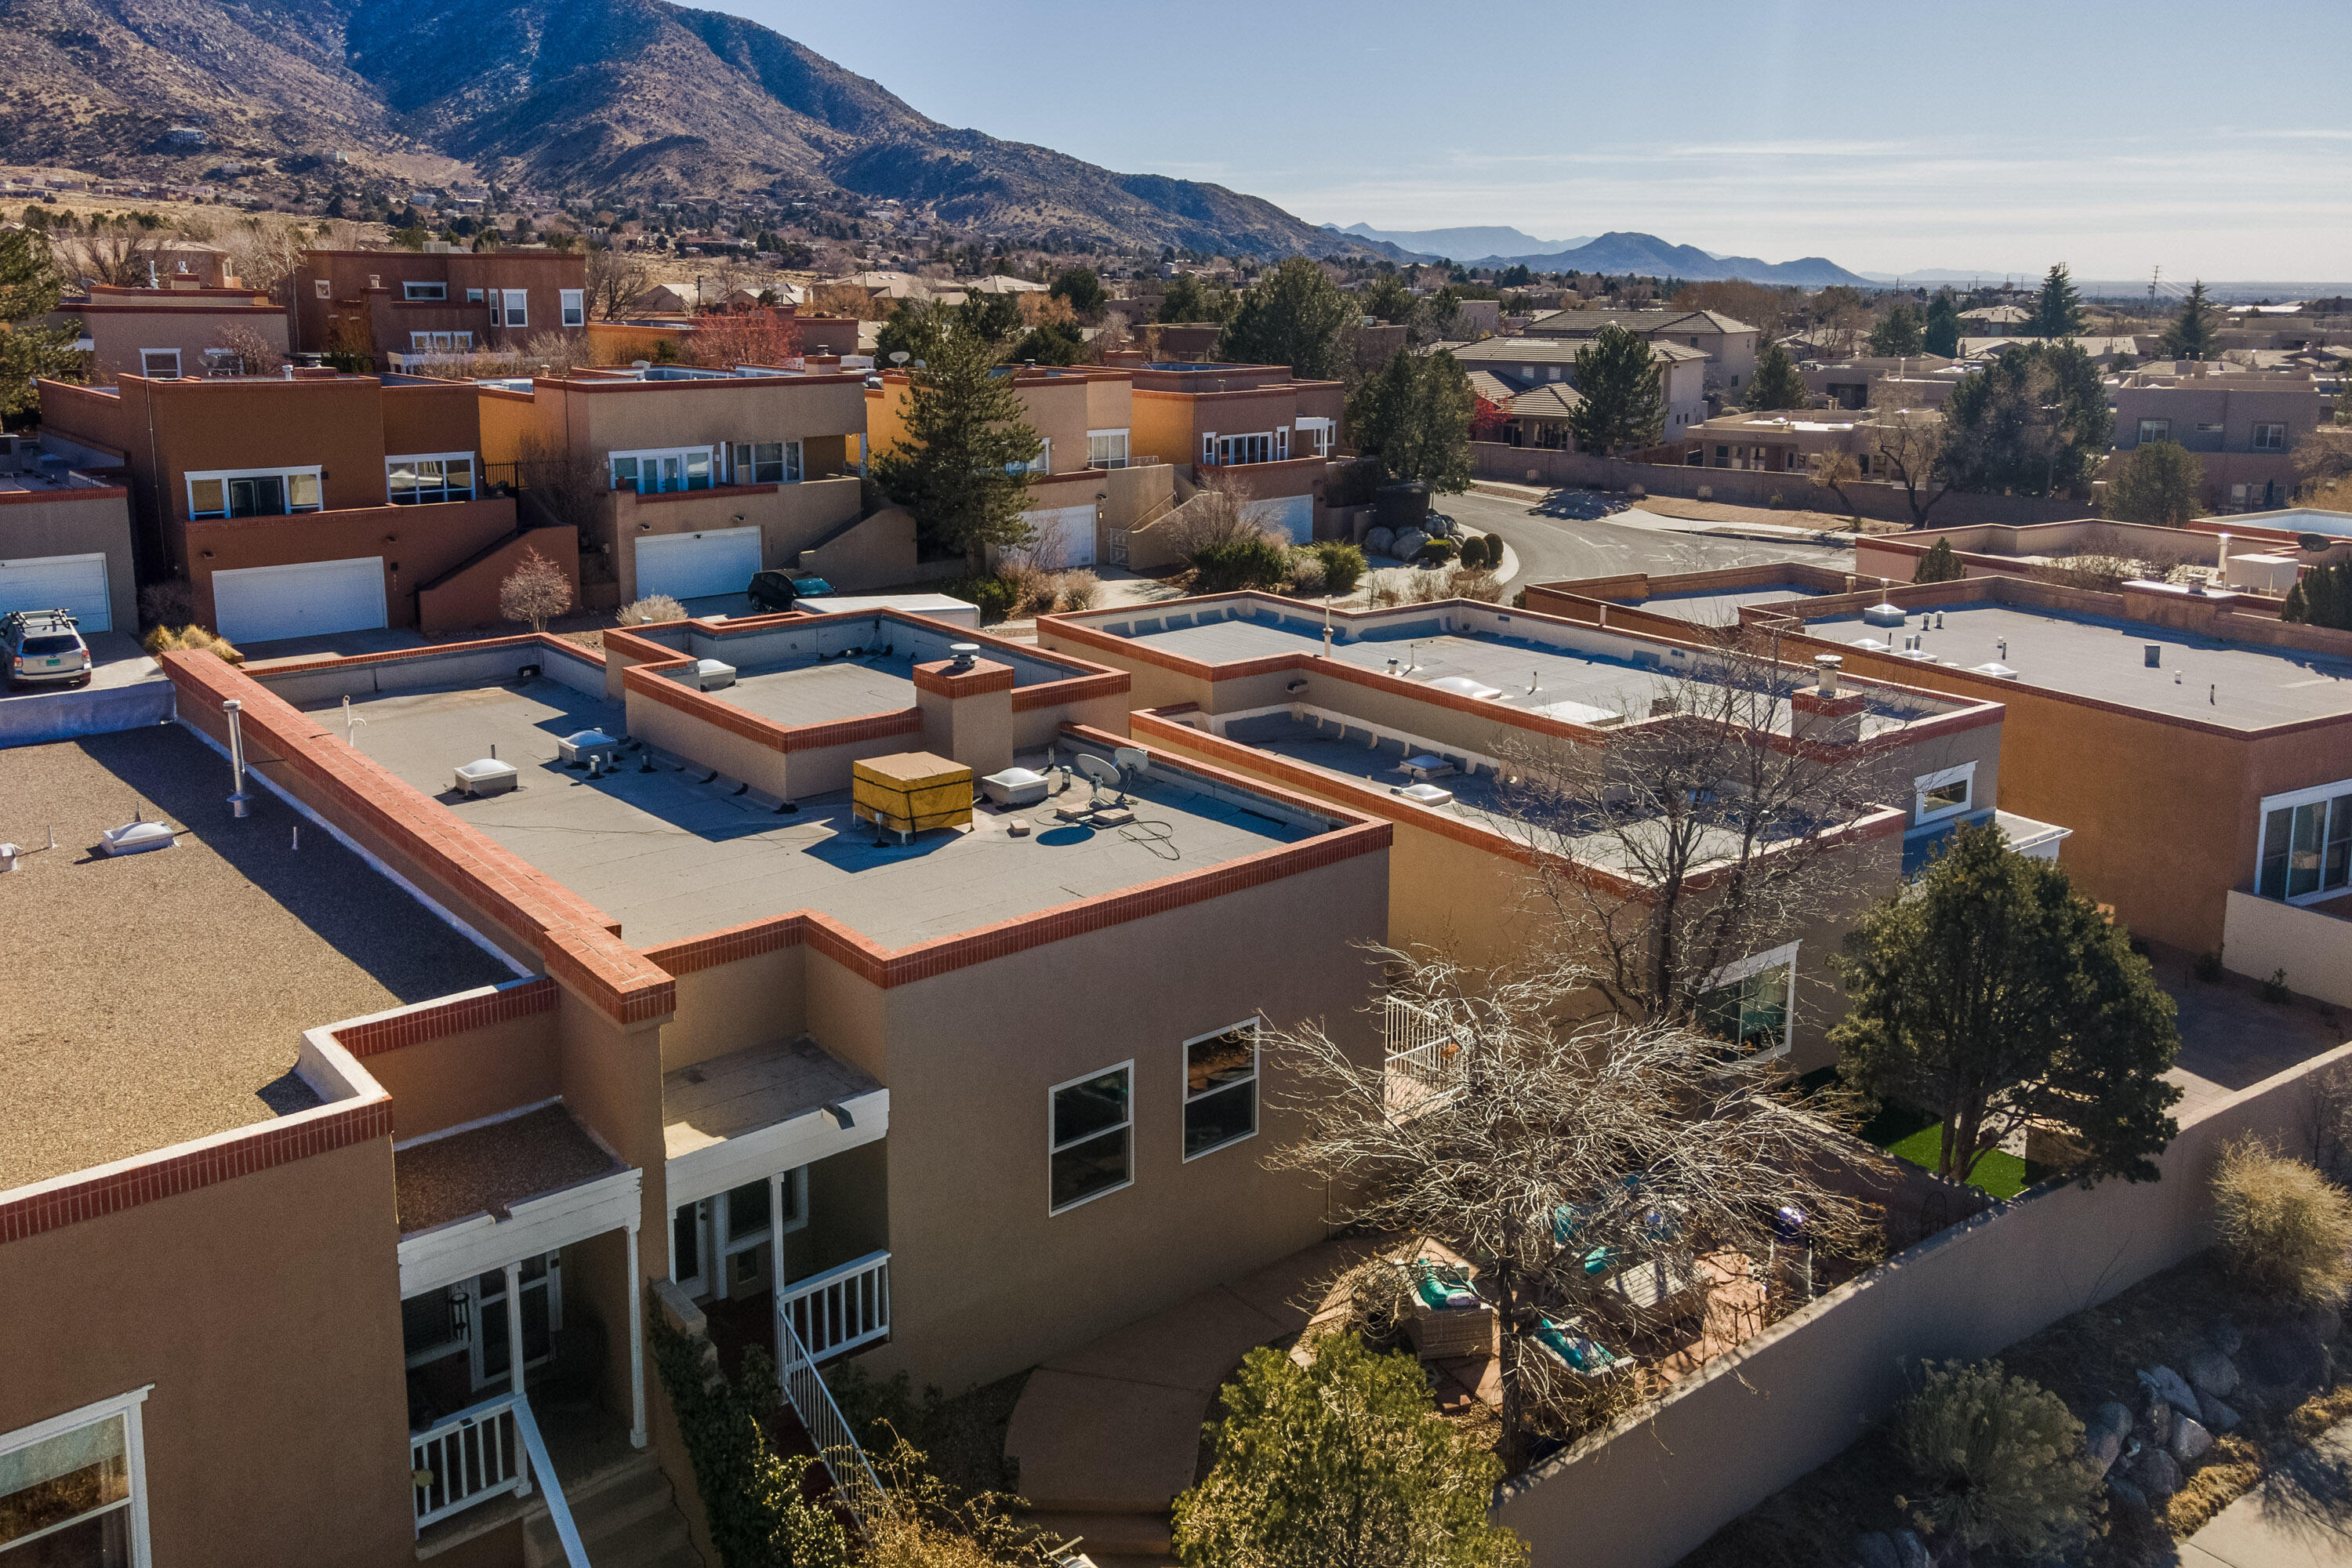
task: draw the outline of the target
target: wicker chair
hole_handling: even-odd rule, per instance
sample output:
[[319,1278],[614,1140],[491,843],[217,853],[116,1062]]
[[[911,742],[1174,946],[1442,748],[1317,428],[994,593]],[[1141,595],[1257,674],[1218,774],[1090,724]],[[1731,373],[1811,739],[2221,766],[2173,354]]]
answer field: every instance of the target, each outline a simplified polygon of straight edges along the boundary
[[1421,1258],[1404,1266],[1411,1276],[1410,1309],[1405,1325],[1408,1337],[1421,1361],[1499,1354],[1499,1316],[1494,1305],[1479,1298],[1475,1304],[1444,1305],[1431,1297],[1468,1289],[1475,1296],[1475,1286],[1466,1268]]

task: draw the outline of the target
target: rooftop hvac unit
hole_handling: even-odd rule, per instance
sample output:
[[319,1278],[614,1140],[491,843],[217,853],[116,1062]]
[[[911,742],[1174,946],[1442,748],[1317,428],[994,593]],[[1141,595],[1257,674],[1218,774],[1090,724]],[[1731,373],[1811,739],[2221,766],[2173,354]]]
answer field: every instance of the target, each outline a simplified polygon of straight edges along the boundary
[[480,759],[459,765],[455,769],[453,788],[459,794],[478,797],[507,793],[519,787],[519,773],[513,764],[492,757]]

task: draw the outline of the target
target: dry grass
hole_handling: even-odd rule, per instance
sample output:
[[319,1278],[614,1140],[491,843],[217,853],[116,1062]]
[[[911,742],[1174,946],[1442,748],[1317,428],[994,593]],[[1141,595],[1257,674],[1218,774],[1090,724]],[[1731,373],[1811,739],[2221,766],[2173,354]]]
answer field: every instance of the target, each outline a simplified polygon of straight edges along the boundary
[[2236,1271],[2255,1291],[2308,1304],[2340,1300],[2352,1281],[2352,1200],[2307,1163],[2281,1155],[2271,1145],[2250,1133],[2225,1145],[2213,1179],[2217,1240]]

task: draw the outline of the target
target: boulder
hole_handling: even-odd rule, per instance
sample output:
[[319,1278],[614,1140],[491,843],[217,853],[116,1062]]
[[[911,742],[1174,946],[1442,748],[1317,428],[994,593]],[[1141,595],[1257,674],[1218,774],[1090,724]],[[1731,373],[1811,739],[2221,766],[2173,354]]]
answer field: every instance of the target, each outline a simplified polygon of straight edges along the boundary
[[2141,1385],[2183,1413],[2194,1414],[2198,1408],[2197,1397],[2188,1382],[2168,1366],[2158,1365],[2140,1372],[2137,1376]]
[[2186,1378],[2200,1395],[2225,1396],[2233,1392],[2241,1380],[2237,1368],[2229,1356],[2217,1350],[2206,1350],[2197,1353],[2186,1363]]
[[2259,1328],[2246,1334],[2239,1360],[2240,1369],[2249,1382],[2300,1393],[2320,1385],[2329,1373],[2330,1361],[2326,1346],[2314,1328],[2306,1322],[2296,1321]]
[[1906,1529],[1894,1532],[1893,1541],[1901,1568],[1934,1568],[1931,1557],[1924,1542],[1915,1531]]
[[2096,1426],[2110,1427],[2123,1435],[2128,1436],[2133,1426],[2133,1415],[2129,1406],[2119,1401],[2111,1400],[2102,1404],[2094,1415],[2093,1425]]
[[1394,536],[1391,552],[1398,560],[1410,561],[1418,555],[1429,536],[1420,529],[1405,529]]
[[2112,1428],[2095,1427],[2085,1430],[2085,1449],[2103,1475],[2107,1472],[2122,1454],[2126,1439],[2126,1435]]
[[2234,1429],[2241,1422],[2242,1416],[2232,1406],[2211,1395],[2200,1395],[2200,1421],[2209,1430],[2218,1433],[2226,1433]]
[[2342,1331],[2342,1315],[2336,1309],[2324,1305],[2305,1309],[2305,1322],[2323,1343],[2333,1343]]
[[1869,1532],[1859,1537],[1856,1542],[1857,1561],[1861,1568],[1903,1568],[1902,1561],[1891,1538],[1885,1532]]
[[2150,1394],[2140,1414],[2138,1430],[2147,1442],[2158,1447],[2168,1443],[2175,1413],[2170,1404],[2159,1395]]
[[1369,530],[1364,536],[1363,546],[1368,552],[1380,555],[1393,555],[1395,540],[1394,532],[1387,528],[1376,526]]
[[2231,1317],[2224,1315],[2215,1319],[2208,1329],[2208,1337],[2214,1347],[2226,1356],[2236,1356],[2242,1345],[2242,1333]]
[[2150,1447],[2141,1452],[2131,1468],[2131,1479],[2152,1499],[2168,1498],[2179,1490],[2181,1477],[2179,1466],[2170,1454],[2160,1448]]
[[2213,1446],[2213,1436],[2196,1418],[2183,1415],[2177,1419],[2168,1452],[2183,1467],[2192,1464]]
[[2147,1495],[2138,1487],[2116,1476],[2111,1476],[2107,1481],[2111,1500],[2110,1515],[2126,1515],[2142,1523],[2148,1521],[2152,1510]]

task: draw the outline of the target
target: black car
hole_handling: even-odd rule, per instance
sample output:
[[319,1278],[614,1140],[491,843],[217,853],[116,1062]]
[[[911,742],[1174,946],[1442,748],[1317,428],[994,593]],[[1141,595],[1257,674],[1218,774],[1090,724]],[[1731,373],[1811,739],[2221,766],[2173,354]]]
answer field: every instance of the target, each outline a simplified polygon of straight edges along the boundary
[[791,610],[798,598],[830,595],[833,591],[831,584],[821,577],[779,570],[764,570],[755,574],[748,585],[747,594],[756,605],[773,611]]

